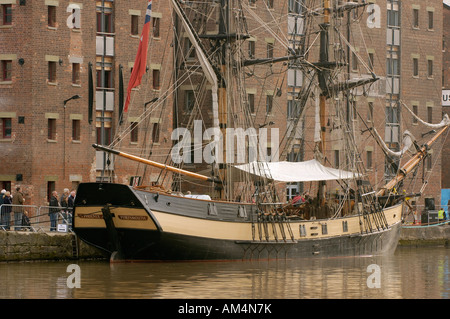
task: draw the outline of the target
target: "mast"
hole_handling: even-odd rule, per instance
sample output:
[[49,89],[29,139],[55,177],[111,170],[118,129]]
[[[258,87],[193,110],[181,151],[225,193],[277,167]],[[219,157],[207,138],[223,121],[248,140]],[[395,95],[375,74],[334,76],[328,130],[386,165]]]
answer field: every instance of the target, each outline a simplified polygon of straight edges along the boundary
[[425,158],[428,153],[428,151],[433,143],[447,130],[449,126],[447,125],[440,130],[432,139],[422,146],[414,156],[406,163],[401,167],[398,174],[390,181],[377,192],[376,196],[382,196],[386,194],[386,191],[391,189],[404,179],[407,175],[409,173]]
[[[230,16],[229,12],[230,8],[229,4],[229,0],[220,0],[220,7],[219,30],[219,36],[223,37],[223,39],[219,54],[220,68],[222,75],[221,79],[218,84],[219,120],[219,127],[224,141],[226,141],[226,131],[228,119],[227,96],[225,77],[227,70],[226,64],[228,53],[229,36],[230,32],[229,27],[230,25],[229,20]],[[229,182],[227,178],[226,159],[227,161],[226,147],[222,147],[222,163],[218,163],[219,173],[222,183],[219,196],[222,200],[226,199],[226,191],[225,187],[229,186]],[[229,84],[229,79],[227,79],[227,80]]]
[[[328,94],[328,88],[327,84],[329,73],[326,67],[318,72],[319,84],[321,91],[319,98],[320,129],[321,127],[320,136],[321,140],[319,144],[319,150],[323,157],[326,149],[326,122],[327,118],[326,105],[326,101]],[[328,50],[329,48],[328,29],[330,24],[330,5],[329,0],[323,0],[324,8],[324,18],[323,22],[320,26],[320,44],[319,63],[323,65],[328,64],[329,60]],[[319,202],[322,206],[325,202],[326,186],[326,181],[321,181],[319,184],[319,192],[318,194]]]

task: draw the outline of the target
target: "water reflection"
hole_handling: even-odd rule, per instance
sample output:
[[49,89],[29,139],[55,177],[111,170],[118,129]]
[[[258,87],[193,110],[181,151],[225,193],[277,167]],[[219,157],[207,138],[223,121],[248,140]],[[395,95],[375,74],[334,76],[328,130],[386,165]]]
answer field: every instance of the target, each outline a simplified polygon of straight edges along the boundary
[[[450,290],[449,265],[450,248],[411,248],[399,247],[394,255],[382,257],[315,258],[299,260],[284,260],[237,262],[161,263],[135,263],[113,264],[101,261],[78,262],[81,272],[81,288],[67,288],[67,279],[70,274],[66,270],[69,262],[0,263],[0,298],[90,298],[173,298],[177,299],[192,298],[242,298],[295,299],[318,298],[341,298],[345,299],[364,298],[449,298]],[[372,263],[380,267],[380,288],[368,288],[367,279],[373,273],[366,270]]]

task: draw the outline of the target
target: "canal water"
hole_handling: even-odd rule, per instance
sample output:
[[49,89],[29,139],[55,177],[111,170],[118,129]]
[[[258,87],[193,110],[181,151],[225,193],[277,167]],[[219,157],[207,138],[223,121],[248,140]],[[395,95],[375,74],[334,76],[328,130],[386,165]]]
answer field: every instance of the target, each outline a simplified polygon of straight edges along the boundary
[[0,299],[63,299],[125,299],[129,298],[148,299],[332,299],[450,299],[450,248],[442,247],[398,247],[394,255],[381,257],[370,256],[337,258],[321,258],[316,256],[300,260],[282,260],[235,262],[135,263],[119,263],[111,264],[106,261],[79,261],[0,263]]

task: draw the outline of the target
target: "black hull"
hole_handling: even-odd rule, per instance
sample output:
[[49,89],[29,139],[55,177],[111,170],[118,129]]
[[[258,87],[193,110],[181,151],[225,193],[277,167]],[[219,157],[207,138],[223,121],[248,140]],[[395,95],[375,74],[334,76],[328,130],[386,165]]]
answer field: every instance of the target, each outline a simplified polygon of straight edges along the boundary
[[[397,247],[400,231],[400,224],[384,232],[353,236],[342,236],[338,238],[331,238],[311,240],[307,240],[300,242],[282,242],[278,243],[272,242],[268,243],[260,242],[255,243],[218,240],[187,236],[177,234],[130,230],[118,232],[128,240],[122,242],[123,252],[119,259],[126,260],[171,261],[236,260],[285,259],[304,258],[314,256],[330,257],[345,256],[381,255],[393,253]],[[102,242],[101,238],[108,238],[108,233],[104,230],[99,229],[87,231],[77,231],[78,236],[89,244],[93,244],[90,240],[97,243],[93,245],[112,253],[110,246],[107,241]]]
[[[103,184],[101,193],[93,191],[97,184],[81,184],[79,190],[74,212],[74,231],[82,240],[111,254],[114,259],[121,260],[165,261],[242,260],[300,258],[315,256],[329,257],[340,256],[379,255],[393,253],[399,240],[401,223],[397,222],[384,229],[377,230],[367,233],[343,233],[336,236],[326,236],[318,238],[294,238],[288,237],[265,240],[259,236],[248,235],[248,239],[237,238],[227,239],[210,236],[206,236],[200,232],[196,235],[197,228],[201,228],[202,222],[209,222],[234,228],[237,224],[246,227],[256,226],[249,216],[240,221],[233,219],[243,219],[234,213],[227,217],[225,212],[232,209],[218,205],[219,214],[201,218],[198,212],[203,205],[210,205],[210,201],[197,201],[185,204],[189,207],[178,214],[167,212],[159,213],[150,209],[152,205],[157,208],[166,207],[176,208],[176,201],[181,199],[174,197],[163,198],[162,194],[157,200],[154,193],[149,193],[154,202],[144,198],[140,192],[126,186],[114,184]],[[144,213],[148,228],[119,227],[119,219],[130,220],[137,217],[137,212]],[[170,222],[185,223],[190,220],[192,234],[170,231],[168,223],[164,218],[171,218]],[[107,212],[99,213],[99,205],[111,204],[113,208],[107,213],[113,215],[112,229],[105,226],[108,222],[103,220]],[[187,215],[194,209],[188,205],[200,205],[191,217]],[[96,218],[92,218],[92,224],[83,225],[91,220],[86,221],[86,216],[91,217],[95,214]],[[131,214],[126,218],[121,217],[124,211]],[[298,229],[299,223],[289,223]],[[137,222],[133,225],[142,226],[144,222]],[[92,209],[91,213],[80,213]],[[160,225],[158,215],[164,224]],[[173,204],[167,206],[168,201]],[[114,227],[114,220],[118,224]],[[121,194],[116,196],[116,191]]]

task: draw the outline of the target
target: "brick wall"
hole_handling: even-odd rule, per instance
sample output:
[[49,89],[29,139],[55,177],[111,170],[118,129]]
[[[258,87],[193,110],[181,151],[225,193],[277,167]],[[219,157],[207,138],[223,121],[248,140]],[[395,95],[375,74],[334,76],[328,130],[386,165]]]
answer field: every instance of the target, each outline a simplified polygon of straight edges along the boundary
[[[15,55],[12,68],[13,76],[11,83],[0,83],[0,115],[12,117],[12,138],[0,140],[3,161],[0,167],[0,180],[11,182],[12,188],[19,184],[24,187],[27,203],[42,205],[47,201],[47,183],[53,181],[60,194],[65,187],[71,188],[78,182],[94,181],[98,174],[95,168],[95,152],[91,145],[96,142],[96,118],[92,123],[88,123],[88,63],[93,63],[95,83],[96,49],[96,1],[81,1],[81,30],[71,30],[66,25],[70,0],[48,2],[56,5],[56,28],[49,28],[47,24],[47,6],[41,2],[27,1],[25,5],[13,4],[13,25],[0,28],[0,55]],[[401,0],[401,100],[410,106],[412,101],[418,103],[420,116],[427,121],[427,105],[433,108],[433,123],[441,120],[440,93],[441,87],[442,33],[448,21],[442,19],[442,3],[438,0],[419,2],[414,5],[420,6],[419,29],[411,28],[413,2]],[[131,36],[131,14],[139,15],[139,33],[142,29],[146,8],[142,1],[114,1],[114,35],[115,47],[113,61],[115,108],[112,121],[113,133],[121,132],[144,111],[144,103],[160,95],[170,84],[172,71],[169,67],[173,53],[162,44],[171,40],[172,15],[166,2],[155,1],[152,8],[161,21],[159,38],[150,37],[149,66],[161,69],[161,90],[153,90],[151,68],[143,80],[143,86],[133,92],[133,103],[122,124],[118,124],[117,106],[119,83],[119,66],[123,66],[125,91],[139,42],[139,36]],[[366,22],[370,14],[360,8],[356,17],[361,23],[353,27],[354,45],[360,58],[367,63],[367,52],[375,52],[374,71],[381,78],[379,96],[356,95],[357,108],[362,117],[367,116],[369,102],[374,102],[374,117],[370,119],[383,137],[384,134],[386,98],[383,92],[383,79],[386,75],[386,0],[375,2],[381,9],[381,28],[368,28]],[[121,150],[164,162],[171,145],[171,133],[173,125],[173,101],[170,97],[164,104],[154,103],[146,107],[152,111],[140,126],[138,143],[132,143],[128,134],[119,145]],[[254,128],[272,121],[283,131],[286,124],[287,88],[285,76],[275,65],[269,77],[263,69],[253,68],[255,76],[247,76],[247,87],[256,87],[255,106],[260,110],[254,114]],[[373,150],[374,164],[369,176],[377,186],[384,184],[384,155],[375,142],[369,142],[369,132],[361,133],[365,128],[364,124],[355,122],[356,139],[365,144],[363,151]],[[437,203],[440,191],[441,169],[438,143],[432,156],[434,165],[431,176],[425,169],[425,178],[429,182],[423,197],[435,197]],[[114,181],[127,184],[131,176],[143,174],[143,166],[123,159],[116,159]],[[274,98],[274,112],[267,118],[265,114],[265,89],[259,87],[262,75],[266,80],[266,87],[270,88],[274,84],[281,89],[281,95]],[[144,147],[144,138],[155,121],[160,121],[161,127],[159,142],[151,147]],[[261,31],[255,35],[257,58],[265,57],[268,39],[274,37],[267,32]],[[410,129],[420,144],[424,141],[421,136],[424,128],[411,124],[409,114],[402,110],[402,129]],[[327,146],[327,157],[332,165],[334,151],[343,146],[332,144],[337,130],[333,130],[333,112],[326,127],[331,136]],[[82,58],[80,85],[72,85],[72,57]],[[81,118],[81,142],[72,141],[71,118]],[[47,83],[48,61],[56,58],[56,85]],[[48,118],[56,118],[56,141],[49,141],[47,137]],[[412,53],[420,57],[419,78],[412,77]],[[275,1],[274,17],[285,17],[285,2]],[[422,170],[419,169],[415,180],[406,182],[417,192],[422,182]],[[144,179],[148,182],[159,176],[160,170],[147,168]],[[429,79],[426,75],[426,62],[431,56],[434,62],[434,75]],[[426,28],[428,11],[434,12],[434,26],[432,31]],[[312,158],[313,145],[306,143],[305,148],[305,160]],[[274,56],[283,56],[287,48],[275,44]],[[64,110],[63,101],[77,94],[82,95],[81,99],[69,101]],[[316,62],[317,42],[311,49],[310,60]],[[355,75],[369,75],[360,63]],[[283,34],[288,34],[285,21],[279,19]],[[256,30],[253,21],[248,19],[249,30]],[[306,127],[307,134],[313,132],[313,127]],[[24,58],[24,65],[19,65],[19,58]],[[23,181],[17,181],[18,174],[22,174]],[[313,113],[308,113],[306,118],[313,119]],[[358,35],[362,29],[364,38]],[[206,105],[211,100],[208,95]],[[364,152],[361,158],[366,161]],[[313,108],[312,100],[308,105]]]

